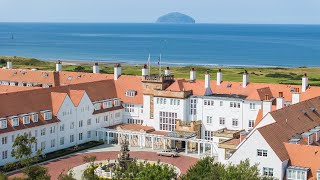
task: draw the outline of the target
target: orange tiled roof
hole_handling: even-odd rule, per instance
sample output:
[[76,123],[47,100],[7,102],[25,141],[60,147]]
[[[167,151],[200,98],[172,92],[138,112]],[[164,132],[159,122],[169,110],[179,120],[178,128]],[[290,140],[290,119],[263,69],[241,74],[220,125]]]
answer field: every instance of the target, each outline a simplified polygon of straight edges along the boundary
[[[137,76],[121,75],[115,82],[117,93],[118,98],[119,98],[126,103],[139,104],[143,104],[143,89],[141,80],[141,76]],[[132,97],[130,97],[126,96],[126,92],[129,90],[134,90],[137,92],[136,96]]]
[[125,130],[136,131],[140,131],[142,130],[146,132],[151,132],[155,130],[154,128],[150,126],[146,126],[137,124],[120,124],[122,125],[118,125],[117,128],[117,129],[119,128]]
[[[276,122],[262,127],[257,129],[282,161],[290,158],[283,143],[285,142],[289,142],[289,139],[293,137],[297,133],[302,134],[303,132],[307,132],[311,129],[315,127],[320,125],[320,117],[319,113],[320,107],[320,97],[315,97],[315,98],[292,105],[270,113]],[[318,111],[312,111],[309,107],[315,107]]]
[[296,166],[310,168],[310,172],[308,174],[308,179],[316,179],[317,175],[317,171],[320,170],[320,147],[318,146],[312,146],[297,144],[284,143],[284,145],[290,159],[289,165],[292,166]]
[[[216,94],[232,94],[248,96],[247,97],[248,100],[264,100],[264,96],[267,94],[271,97],[278,97],[279,92],[283,92],[283,95],[286,101],[292,101],[292,93],[290,92],[291,88],[301,88],[301,86],[295,86],[280,84],[255,83],[249,83],[246,88],[242,88],[242,82],[231,82],[223,81],[220,85],[216,85],[216,80],[211,80],[210,85],[212,92]],[[172,85],[167,88],[167,90],[176,91],[181,91],[185,90],[186,91],[192,90],[194,95],[203,96],[205,92],[204,84],[204,80],[196,80],[195,82],[191,82],[187,80],[183,79],[177,79]],[[301,93],[301,101],[309,99],[320,95],[320,87],[309,87],[307,92]],[[230,88],[226,87],[231,84]]]
[[5,85],[0,85],[0,94],[7,93],[15,92],[24,91],[36,89],[42,88],[40,87],[33,87],[21,86],[23,87],[19,86],[15,86]]
[[60,109],[61,106],[67,95],[67,93],[63,93],[51,92],[52,106],[52,111],[53,115],[56,115]]
[[45,84],[50,84],[54,85],[54,72],[52,71],[44,71],[36,70],[36,71],[20,69],[0,69],[0,80],[4,81],[23,82],[29,82]]

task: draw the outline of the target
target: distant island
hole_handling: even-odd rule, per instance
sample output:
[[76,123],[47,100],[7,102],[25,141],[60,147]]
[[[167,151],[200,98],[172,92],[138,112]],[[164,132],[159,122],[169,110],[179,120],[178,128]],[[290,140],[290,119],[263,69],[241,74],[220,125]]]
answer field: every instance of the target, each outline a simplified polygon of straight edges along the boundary
[[173,12],[162,16],[157,19],[156,23],[162,23],[179,24],[194,24],[195,22],[195,20],[191,17],[187,15],[177,12]]

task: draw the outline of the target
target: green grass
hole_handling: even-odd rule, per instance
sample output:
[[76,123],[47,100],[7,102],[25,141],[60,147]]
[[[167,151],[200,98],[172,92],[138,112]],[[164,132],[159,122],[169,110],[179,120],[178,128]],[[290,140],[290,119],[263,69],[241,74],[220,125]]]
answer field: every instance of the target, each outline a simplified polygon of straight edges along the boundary
[[[223,81],[242,81],[242,74],[245,69],[249,72],[250,76],[250,82],[265,83],[297,84],[301,84],[301,78],[305,72],[307,73],[309,78],[309,85],[315,85],[320,86],[320,68],[309,68],[305,67],[299,68],[255,68],[249,67],[247,68],[222,68],[223,76]],[[55,70],[55,62],[42,61],[37,59],[32,58],[18,57],[6,57],[0,56],[0,62],[4,67],[7,60],[12,60],[14,68],[30,69],[35,68],[42,70]],[[184,78],[188,79],[191,66],[173,66],[175,67],[170,67],[171,73],[175,75],[176,78]],[[204,79],[204,75],[207,70],[211,74],[211,79],[216,79],[216,73],[219,68],[217,67],[212,68],[203,66],[194,66],[197,73],[197,79]],[[122,65],[122,73],[129,75],[141,75],[141,70],[142,66],[130,65]],[[101,73],[106,73],[113,74],[113,65],[100,65],[100,69]],[[63,65],[63,71],[73,71],[78,65]],[[92,65],[87,64],[82,65],[85,72],[92,72]],[[159,73],[158,66],[153,66],[150,73],[157,74]],[[165,67],[162,67],[162,71],[164,71]]]

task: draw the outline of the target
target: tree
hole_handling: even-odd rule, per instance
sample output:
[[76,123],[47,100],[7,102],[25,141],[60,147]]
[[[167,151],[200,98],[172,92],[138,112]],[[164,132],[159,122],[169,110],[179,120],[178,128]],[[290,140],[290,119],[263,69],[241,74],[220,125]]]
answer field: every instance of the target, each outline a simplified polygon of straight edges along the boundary
[[194,165],[190,168],[188,170],[186,174],[181,176],[181,180],[193,180],[202,179],[207,180],[211,179],[224,180],[262,180],[273,179],[272,177],[268,177],[260,176],[259,170],[257,165],[255,165],[251,166],[249,160],[241,161],[240,164],[236,165],[227,165],[227,166],[220,163],[214,163],[214,159],[210,157],[206,157],[206,158],[200,160]]
[[88,163],[88,165],[87,169],[85,169],[82,175],[82,179],[85,180],[99,180],[99,178],[95,173],[94,171],[96,167],[95,163],[94,163],[96,159],[96,156],[84,156],[83,159],[84,162],[87,163]]
[[19,160],[22,166],[25,166],[22,170],[23,173],[27,176],[26,180],[50,180],[50,175],[48,175],[48,169],[39,165],[32,165],[37,162],[38,158],[38,157],[41,153],[41,149],[34,154],[32,150],[32,148],[36,143],[37,141],[35,137],[29,137],[28,134],[24,134],[17,137],[14,142],[12,148],[12,153],[11,151],[12,156]]
[[8,178],[4,173],[0,172],[0,180],[7,180]]
[[58,180],[76,180],[74,177],[73,171],[69,171],[68,173],[64,173],[64,171],[62,171],[58,177]]
[[84,72],[85,70],[86,69],[82,66],[78,66],[74,68],[74,71],[77,72]]

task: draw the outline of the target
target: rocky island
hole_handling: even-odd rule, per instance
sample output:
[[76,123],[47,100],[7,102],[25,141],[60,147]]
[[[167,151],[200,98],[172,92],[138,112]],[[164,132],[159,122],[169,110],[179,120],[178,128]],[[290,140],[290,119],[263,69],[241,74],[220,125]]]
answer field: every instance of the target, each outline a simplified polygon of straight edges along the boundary
[[162,23],[179,24],[194,24],[195,22],[195,20],[191,17],[187,15],[177,12],[173,12],[162,16],[157,19],[156,23]]

